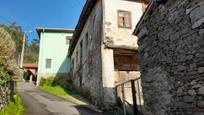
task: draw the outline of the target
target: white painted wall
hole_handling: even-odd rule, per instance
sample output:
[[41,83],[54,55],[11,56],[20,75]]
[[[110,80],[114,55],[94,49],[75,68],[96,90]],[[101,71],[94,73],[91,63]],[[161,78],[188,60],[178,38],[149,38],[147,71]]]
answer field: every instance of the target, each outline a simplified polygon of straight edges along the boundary
[[[105,22],[105,37],[112,38],[115,45],[124,45],[128,46],[137,47],[137,37],[136,37],[133,35],[132,34],[136,25],[139,21],[143,13],[142,8],[142,4],[138,2],[134,2],[122,0],[104,0],[105,6],[104,4],[105,10],[104,8],[105,14],[105,18],[104,16]],[[132,19],[132,27],[131,29],[123,28],[119,28],[118,25],[118,10],[122,10],[131,12]],[[106,38],[105,41],[107,40]]]
[[[136,48],[138,47],[137,43],[137,39],[138,38],[133,35],[132,34],[136,25],[139,21],[143,13],[142,10],[142,5],[141,3],[128,1],[122,0],[104,0],[104,17],[103,15],[104,23],[104,40],[105,44],[108,40],[107,38],[112,39],[114,45],[134,47]],[[102,74],[104,93],[103,91],[104,96],[104,100],[105,104],[109,104],[108,106],[115,103],[115,98],[114,91],[116,78],[114,68],[113,49],[106,49],[104,45],[102,48]],[[118,25],[118,10],[122,10],[126,11],[131,12],[132,27],[131,29],[125,28],[119,28]]]

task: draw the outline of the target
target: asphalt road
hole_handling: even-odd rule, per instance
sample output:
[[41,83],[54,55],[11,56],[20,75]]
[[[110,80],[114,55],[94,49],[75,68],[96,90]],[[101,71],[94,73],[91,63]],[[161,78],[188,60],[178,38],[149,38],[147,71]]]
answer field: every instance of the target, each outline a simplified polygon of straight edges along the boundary
[[24,106],[25,106],[25,115],[104,115],[101,113],[99,113],[86,107],[78,105],[75,105],[61,98],[56,96],[42,91],[38,89],[33,85],[29,83],[18,83],[18,89],[20,93],[21,98]]

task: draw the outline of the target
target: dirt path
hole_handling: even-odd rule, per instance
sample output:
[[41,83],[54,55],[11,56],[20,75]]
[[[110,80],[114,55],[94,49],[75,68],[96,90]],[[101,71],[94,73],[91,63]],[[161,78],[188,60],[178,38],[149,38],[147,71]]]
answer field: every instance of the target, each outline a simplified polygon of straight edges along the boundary
[[19,83],[18,85],[18,89],[20,93],[21,98],[25,107],[25,115],[104,115],[101,113],[99,113],[92,110],[86,107],[78,105],[75,105],[61,98],[56,96],[42,91],[38,89],[34,86],[29,83]]

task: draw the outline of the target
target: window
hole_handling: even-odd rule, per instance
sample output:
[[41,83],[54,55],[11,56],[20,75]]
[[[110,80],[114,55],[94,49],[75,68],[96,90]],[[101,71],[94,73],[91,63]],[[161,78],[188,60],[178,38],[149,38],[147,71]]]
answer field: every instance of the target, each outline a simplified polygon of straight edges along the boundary
[[51,68],[51,66],[52,60],[50,59],[46,59],[46,68]]
[[118,27],[123,28],[132,28],[131,17],[131,13],[127,11],[125,11],[119,10],[118,13]]
[[86,41],[85,45],[86,43],[86,48],[88,51],[88,33],[87,31],[86,36],[85,43]]
[[83,39],[80,43],[80,66],[82,64],[83,52]]
[[136,51],[129,50],[115,49],[114,52],[114,69],[120,71],[139,71],[139,64],[138,55]]
[[76,51],[76,64],[78,64],[78,51]]
[[70,44],[69,43],[71,39],[71,36],[66,36],[66,44]]

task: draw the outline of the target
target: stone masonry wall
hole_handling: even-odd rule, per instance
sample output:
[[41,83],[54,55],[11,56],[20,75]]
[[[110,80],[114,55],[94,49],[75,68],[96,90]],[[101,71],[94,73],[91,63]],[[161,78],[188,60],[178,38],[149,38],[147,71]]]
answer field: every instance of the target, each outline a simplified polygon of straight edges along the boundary
[[141,66],[141,75],[144,98],[144,107],[147,115],[204,115],[204,0],[167,0],[167,2],[163,4],[154,3],[153,7],[142,22],[137,35],[139,38],[138,42],[139,46],[140,62]]
[[102,77],[101,50],[101,46],[102,26],[102,4],[100,0],[96,5],[94,9],[89,17],[81,34],[78,42],[74,51],[72,55],[72,60],[74,60],[73,75],[74,84],[78,87],[83,95],[87,98],[95,105],[102,107],[103,105],[103,98],[102,93],[103,95],[102,82]]

